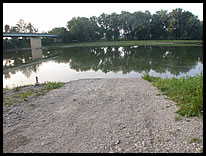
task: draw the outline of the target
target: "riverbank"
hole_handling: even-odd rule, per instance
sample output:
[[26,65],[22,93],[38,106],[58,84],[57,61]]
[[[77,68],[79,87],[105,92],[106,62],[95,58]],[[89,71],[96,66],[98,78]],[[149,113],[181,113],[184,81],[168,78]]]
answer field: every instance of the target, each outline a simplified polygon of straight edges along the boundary
[[[52,45],[43,45],[42,49],[53,48],[61,48],[78,47],[92,47],[111,46],[203,46],[203,41],[201,40],[133,40],[113,41],[109,41],[99,40],[99,41],[75,43],[55,43]],[[31,48],[29,47],[24,47],[26,48],[8,49],[3,49],[3,52],[12,52],[14,51],[19,52],[17,51],[31,50]]]
[[131,40],[127,41],[99,41],[91,42],[73,43],[57,43],[51,46],[45,46],[49,48],[51,47],[55,48],[56,47],[60,48],[77,47],[93,47],[110,46],[203,46],[203,41],[201,40]]
[[202,152],[203,146],[203,123],[201,118],[196,117],[190,118],[180,117],[176,112],[178,108],[174,102],[170,100],[155,87],[150,83],[145,80],[137,78],[130,79],[124,78],[120,79],[115,78],[111,79],[86,79],[71,81],[56,89],[46,93],[42,96],[35,97],[25,100],[4,112],[3,129],[3,152],[12,152],[16,153],[23,152],[42,152],[65,153],[82,152],[103,153],[116,152],[127,153],[131,152],[138,153],[144,152],[149,153],[169,152],[174,153],[179,152],[184,153],[193,152],[197,153]]

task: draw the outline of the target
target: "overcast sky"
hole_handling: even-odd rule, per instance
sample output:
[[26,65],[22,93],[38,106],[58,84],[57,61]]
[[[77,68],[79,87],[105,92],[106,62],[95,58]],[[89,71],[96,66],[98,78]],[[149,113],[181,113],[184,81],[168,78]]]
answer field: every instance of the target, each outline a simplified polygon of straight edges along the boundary
[[202,22],[203,18],[203,3],[3,3],[3,28],[5,24],[13,26],[17,24],[20,19],[23,19],[27,23],[31,22],[35,27],[39,29],[39,32],[48,31],[55,27],[66,27],[67,21],[71,20],[73,16],[74,17],[85,17],[98,16],[103,13],[110,14],[114,12],[119,14],[123,11],[127,11],[131,13],[138,11],[142,11],[149,10],[152,15],[157,11],[162,10],[160,9],[167,10],[170,12],[174,9],[181,8],[185,11],[189,11],[196,15]]

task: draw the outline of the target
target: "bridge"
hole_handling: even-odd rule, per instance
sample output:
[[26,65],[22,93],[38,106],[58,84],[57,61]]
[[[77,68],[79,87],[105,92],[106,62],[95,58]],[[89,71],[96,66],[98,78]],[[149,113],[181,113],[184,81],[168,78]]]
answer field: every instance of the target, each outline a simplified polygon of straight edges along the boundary
[[8,33],[4,32],[3,35],[3,37],[30,37],[30,39],[31,49],[35,49],[42,48],[41,39],[41,37],[50,37],[59,38],[60,36],[55,34],[51,34],[35,33]]

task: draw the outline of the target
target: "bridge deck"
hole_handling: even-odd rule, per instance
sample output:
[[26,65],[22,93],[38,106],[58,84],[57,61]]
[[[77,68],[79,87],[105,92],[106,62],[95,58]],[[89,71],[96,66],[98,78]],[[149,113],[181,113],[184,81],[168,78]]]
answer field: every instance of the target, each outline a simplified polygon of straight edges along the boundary
[[36,33],[3,33],[3,37],[61,37],[58,35],[52,34],[48,34]]

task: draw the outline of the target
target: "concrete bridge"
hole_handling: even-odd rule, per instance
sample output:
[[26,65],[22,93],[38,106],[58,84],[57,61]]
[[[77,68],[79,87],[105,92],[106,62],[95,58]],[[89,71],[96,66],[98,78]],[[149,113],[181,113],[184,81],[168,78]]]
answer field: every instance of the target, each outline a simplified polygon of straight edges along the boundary
[[35,33],[3,33],[3,37],[30,37],[31,50],[32,49],[37,49],[42,48],[41,39],[41,37],[53,37],[57,38],[61,37],[59,35],[51,34]]

